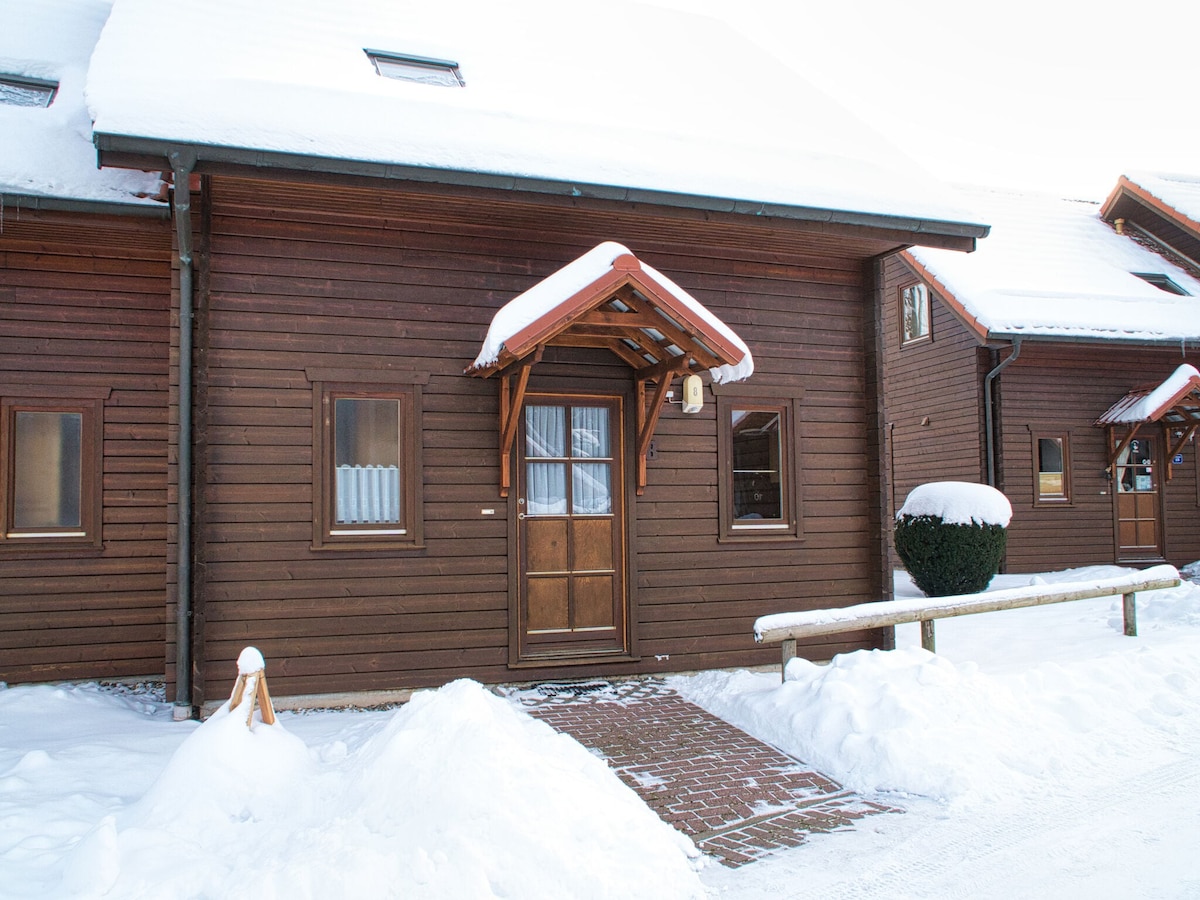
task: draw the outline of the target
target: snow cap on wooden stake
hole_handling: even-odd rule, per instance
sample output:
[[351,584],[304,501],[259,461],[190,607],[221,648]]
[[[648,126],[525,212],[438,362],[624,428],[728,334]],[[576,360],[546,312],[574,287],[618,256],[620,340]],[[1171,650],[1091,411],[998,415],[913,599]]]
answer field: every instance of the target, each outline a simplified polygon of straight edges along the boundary
[[253,674],[262,670],[265,668],[265,661],[260,651],[256,648],[251,646],[243,649],[240,654],[237,661],[239,675],[246,675]]

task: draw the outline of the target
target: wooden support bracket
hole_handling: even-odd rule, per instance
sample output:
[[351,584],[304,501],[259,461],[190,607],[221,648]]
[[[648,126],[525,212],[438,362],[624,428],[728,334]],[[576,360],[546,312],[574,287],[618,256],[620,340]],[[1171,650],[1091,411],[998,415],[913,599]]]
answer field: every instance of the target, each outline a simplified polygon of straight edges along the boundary
[[[1107,471],[1115,477],[1114,467],[1121,454],[1125,451],[1139,431],[1142,423],[1137,423],[1132,426],[1129,432],[1119,443],[1114,450],[1111,451]],[[1110,426],[1109,430],[1110,436],[1109,442],[1111,447],[1115,434],[1115,430]]]
[[1197,424],[1192,424],[1183,431],[1182,435],[1177,442],[1171,445],[1170,438],[1171,426],[1164,426],[1165,444],[1169,448],[1166,458],[1166,480],[1170,481],[1173,475],[1173,458],[1182,452],[1186,444],[1191,440],[1197,429]]
[[648,379],[639,377],[637,384],[636,410],[637,422],[636,460],[637,474],[636,494],[640,496],[644,493],[647,480],[647,467],[646,462],[650,444],[670,387],[679,370],[671,370],[660,374],[653,396],[648,405],[646,399]]
[[507,373],[500,376],[499,420],[500,440],[499,453],[500,475],[500,495],[507,498],[511,485],[511,452],[519,426],[520,418],[532,366],[540,360],[544,347],[539,347],[535,353],[521,362],[515,374]]

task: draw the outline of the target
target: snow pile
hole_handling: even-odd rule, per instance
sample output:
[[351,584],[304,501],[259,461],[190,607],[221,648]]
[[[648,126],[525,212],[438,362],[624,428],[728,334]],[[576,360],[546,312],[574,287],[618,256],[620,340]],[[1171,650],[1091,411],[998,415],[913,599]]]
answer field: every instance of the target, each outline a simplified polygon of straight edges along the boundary
[[896,518],[924,516],[940,517],[946,524],[992,524],[1006,527],[1011,519],[1012,511],[1010,503],[1001,492],[990,486],[964,482],[947,481],[923,484],[911,491],[902,507],[896,514]]
[[702,897],[692,843],[663,823],[592,753],[465,679],[416,696],[353,749],[339,739],[315,753],[281,725],[245,724],[250,693],[236,711],[225,706],[184,741],[145,797],[122,812],[104,817],[69,853],[63,871],[62,889],[79,893],[125,897],[287,897],[380,896],[436,898]]
[[[790,662],[782,685],[777,674],[711,673],[676,680],[676,686],[695,702],[857,790],[901,792],[968,806],[1060,790],[1060,785],[1169,752],[1183,722],[1200,718],[1200,673],[1190,659],[1196,647],[1152,653],[1121,634],[1120,596],[988,615],[989,622],[1032,622],[1035,617],[1053,616],[1073,623],[1068,639],[1079,639],[1081,646],[1103,639],[1118,641],[1102,655],[1081,662],[1037,661],[1014,665],[1006,662],[989,672],[974,660],[954,662],[952,650],[942,656],[904,645],[892,652],[862,651],[839,656],[823,667],[799,658]],[[1200,626],[1200,586],[1186,583],[1177,588],[1138,594],[1139,625],[1143,635],[1173,625]],[[998,656],[1020,657],[1020,643],[1030,641],[1032,626],[993,636]],[[1115,567],[1099,567],[1039,580],[1044,583],[1129,572]],[[984,615],[939,623],[939,646],[947,645],[948,625],[979,628]],[[1030,576],[1001,576],[996,587],[1008,587]],[[912,625],[908,640],[916,641],[916,625]]]

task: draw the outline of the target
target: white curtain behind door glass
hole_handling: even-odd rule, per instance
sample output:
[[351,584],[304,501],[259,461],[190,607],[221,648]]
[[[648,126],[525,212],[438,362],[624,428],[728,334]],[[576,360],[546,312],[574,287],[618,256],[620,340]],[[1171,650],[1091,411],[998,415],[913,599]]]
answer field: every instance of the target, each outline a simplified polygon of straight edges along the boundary
[[567,512],[566,497],[566,464],[559,462],[548,463],[542,462],[528,462],[527,467],[527,498],[529,515],[562,515]]
[[[527,462],[526,475],[527,515],[564,515],[567,511],[566,464],[561,462]],[[530,458],[562,458],[566,456],[566,430],[565,407],[528,405],[526,409],[526,456]]]
[[574,407],[572,411],[572,456],[578,458],[606,458],[611,456],[609,448],[609,410],[604,407]]
[[527,457],[561,458],[566,456],[565,445],[565,408],[560,406],[541,406],[531,405],[526,407],[526,453]]
[[573,465],[572,502],[572,513],[579,515],[599,515],[611,513],[611,492],[610,463],[577,463]]

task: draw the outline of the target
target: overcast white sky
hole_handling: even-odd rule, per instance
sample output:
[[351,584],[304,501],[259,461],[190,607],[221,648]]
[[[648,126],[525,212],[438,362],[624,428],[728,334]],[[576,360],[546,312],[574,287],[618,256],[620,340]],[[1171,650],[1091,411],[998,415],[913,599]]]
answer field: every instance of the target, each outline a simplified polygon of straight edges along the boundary
[[732,21],[946,182],[1044,191],[1063,197],[1103,200],[1122,172],[1133,170],[1200,174],[1200,108],[1195,95],[1200,82],[1200,0],[1006,0],[994,3],[959,0],[651,0],[661,5],[701,12]]

